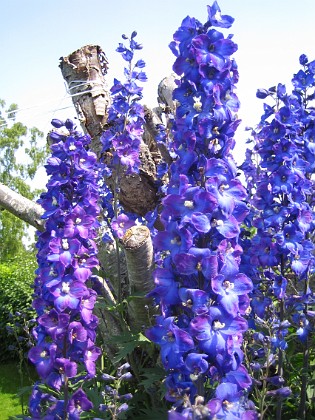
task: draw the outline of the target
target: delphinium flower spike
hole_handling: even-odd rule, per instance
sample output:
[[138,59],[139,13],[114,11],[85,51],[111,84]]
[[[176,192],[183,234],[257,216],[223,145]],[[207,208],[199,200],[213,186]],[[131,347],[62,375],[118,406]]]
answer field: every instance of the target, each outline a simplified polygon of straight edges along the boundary
[[[246,175],[251,177],[252,193],[250,200],[252,208],[251,223],[256,232],[250,240],[244,238],[243,245],[246,251],[243,256],[242,268],[253,280],[251,325],[254,329],[252,335],[252,346],[249,353],[253,368],[253,374],[260,380],[259,376],[263,371],[263,380],[268,384],[264,387],[269,397],[275,397],[285,390],[282,397],[287,397],[291,394],[285,386],[284,369],[284,354],[288,346],[289,326],[305,343],[310,330],[309,320],[313,317],[308,313],[309,305],[314,303],[310,283],[310,279],[314,270],[314,244],[312,240],[314,233],[314,215],[313,180],[315,151],[313,146],[314,136],[314,110],[310,103],[314,99],[315,71],[314,61],[309,63],[306,56],[302,55],[299,60],[304,70],[299,70],[292,79],[293,89],[291,93],[287,92],[286,87],[281,83],[269,89],[258,89],[257,98],[273,101],[273,107],[266,103],[263,107],[265,111],[257,128],[252,131],[254,149],[246,153],[248,158],[243,166]],[[260,404],[264,404],[265,398],[260,398]],[[281,406],[279,402],[278,408],[280,416]],[[277,372],[274,377],[272,371]],[[260,411],[265,408],[261,406]]]
[[97,249],[94,239],[99,225],[97,219],[99,213],[96,154],[88,150],[90,139],[76,130],[71,119],[64,122],[54,119],[51,124],[58,130],[51,132],[50,137],[52,153],[46,164],[46,169],[49,179],[46,192],[41,195],[39,202],[45,210],[43,217],[46,221],[44,232],[38,234],[37,247],[38,251],[37,258],[38,263],[37,276],[35,280],[33,305],[38,315],[38,324],[33,333],[38,343],[29,351],[29,359],[34,363],[41,380],[34,386],[29,408],[32,418],[80,418],[81,412],[90,410],[93,406],[82,388],[77,386],[73,392],[72,387],[81,380],[88,381],[95,376],[95,363],[102,351],[95,344],[98,318],[92,313],[97,295],[87,284],[91,277],[93,268],[98,266]]
[[233,137],[239,122],[236,113],[240,104],[234,90],[238,78],[237,65],[231,57],[237,48],[230,35],[226,38],[214,27],[230,27],[234,19],[228,16],[222,16],[217,2],[208,7],[208,19],[205,25],[190,16],[184,19],[170,46],[176,58],[173,68],[179,79],[173,97],[177,105],[172,131],[172,151],[175,158],[170,168],[170,179],[166,196],[163,200],[161,218],[165,229],[154,237],[154,243],[157,254],[158,266],[154,274],[156,288],[151,294],[160,305],[161,313],[154,326],[147,331],[147,336],[160,346],[163,365],[167,372],[166,385],[166,399],[174,404],[169,417],[173,419],[214,418],[244,418],[247,414],[255,418],[255,413],[247,399],[247,392],[251,385],[251,380],[243,364],[242,337],[247,328],[245,316],[249,306],[248,294],[252,289],[252,282],[246,275],[238,272],[242,249],[238,242],[240,226],[248,212],[245,202],[246,191],[236,176],[236,167],[232,154],[235,141]]
[[[122,35],[124,42],[120,43],[116,51],[120,53],[126,64],[124,71],[125,79],[124,83],[114,78],[114,83],[110,91],[112,101],[109,111],[108,119],[106,128],[101,137],[101,141],[103,145],[103,174],[107,183],[112,185],[111,189],[105,185],[102,194],[103,202],[103,206],[113,233],[116,238],[122,238],[128,228],[135,224],[135,219],[140,216],[125,212],[119,202],[120,182],[122,174],[129,175],[139,172],[140,160],[140,152],[143,132],[144,118],[144,108],[140,103],[143,87],[139,86],[139,82],[144,82],[148,79],[144,70],[145,63],[141,58],[135,62],[135,54],[138,50],[142,49],[142,45],[135,40],[138,32],[133,31],[129,39],[126,35]],[[110,178],[113,182],[107,182]]]

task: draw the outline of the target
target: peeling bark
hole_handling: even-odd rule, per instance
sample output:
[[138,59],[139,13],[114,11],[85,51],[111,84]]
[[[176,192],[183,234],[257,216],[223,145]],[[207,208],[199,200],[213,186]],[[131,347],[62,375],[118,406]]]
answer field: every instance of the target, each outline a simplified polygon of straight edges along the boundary
[[100,156],[101,148],[99,138],[107,121],[108,115],[108,108],[110,104],[110,95],[106,83],[105,76],[107,72],[108,64],[107,58],[100,47],[96,45],[87,45],[70,54],[69,56],[60,58],[60,68],[64,79],[67,83],[70,94],[80,122],[84,131],[88,133],[92,140],[91,148]]
[[8,211],[27,223],[35,227],[37,230],[42,231],[44,230],[44,225],[45,221],[41,217],[44,212],[41,206],[28,199],[24,197],[20,194],[12,190],[8,187],[1,183],[0,184],[0,210],[4,209]]

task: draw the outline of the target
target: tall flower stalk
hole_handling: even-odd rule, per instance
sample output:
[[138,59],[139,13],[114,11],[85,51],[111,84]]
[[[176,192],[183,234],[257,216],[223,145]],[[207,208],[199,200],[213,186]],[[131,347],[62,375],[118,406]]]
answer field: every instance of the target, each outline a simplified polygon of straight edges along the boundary
[[[140,59],[135,62],[134,57],[136,51],[142,49],[142,45],[135,41],[138,32],[133,31],[129,39],[126,35],[122,35],[123,40],[128,42],[127,47],[124,43],[120,43],[116,51],[120,53],[126,64],[124,70],[125,82],[115,79],[110,92],[112,101],[108,117],[107,126],[101,137],[101,141],[103,145],[102,155],[103,173],[105,180],[102,191],[102,203],[105,218],[111,234],[104,237],[104,241],[114,238],[116,245],[118,280],[120,276],[120,250],[119,241],[124,235],[127,229],[135,224],[135,219],[139,216],[124,210],[120,203],[121,191],[121,177],[139,172],[140,162],[140,155],[144,121],[144,110],[140,102],[143,88],[137,82],[144,82],[148,79],[143,69],[146,63]],[[122,299],[122,293],[119,281],[117,297],[119,303]]]
[[161,313],[154,326],[147,331],[147,336],[160,346],[162,363],[167,373],[166,384],[166,399],[174,405],[168,416],[173,419],[214,418],[256,418],[246,397],[252,382],[243,363],[242,340],[248,325],[244,317],[249,309],[249,293],[252,289],[252,282],[246,275],[238,272],[242,249],[238,242],[240,226],[248,212],[245,202],[246,192],[236,176],[236,167],[232,154],[235,141],[233,137],[239,122],[236,113],[240,104],[234,90],[238,78],[237,65],[231,56],[238,49],[230,34],[227,38],[214,27],[229,28],[234,20],[228,16],[223,16],[216,1],[212,6],[208,6],[208,20],[204,25],[194,18],[186,17],[174,35],[174,40],[170,46],[176,58],[173,68],[180,79],[173,95],[177,105],[172,131],[172,141],[169,147],[175,159],[170,167],[167,194],[162,203],[161,219],[165,230],[157,233],[154,239],[158,266],[154,272],[155,288],[152,294],[161,307]]
[[[258,98],[274,100],[273,105],[264,104],[265,111],[257,128],[252,132],[254,143],[253,151],[247,154],[248,159],[243,166],[246,176],[250,177],[252,188],[251,204],[254,210],[251,223],[255,229],[255,233],[251,240],[245,240],[243,246],[246,247],[242,267],[252,278],[255,286],[252,295],[252,319],[251,326],[257,331],[253,333],[252,360],[253,374],[259,380],[263,377],[265,395],[257,397],[265,403],[261,408],[262,419],[272,402],[272,397],[281,397],[277,401],[276,418],[282,418],[282,400],[291,393],[285,382],[284,367],[289,340],[296,334],[304,345],[304,360],[300,404],[300,415],[305,416],[306,388],[307,377],[308,337],[313,313],[308,308],[314,301],[310,283],[314,269],[314,221],[313,177],[315,160],[313,143],[314,139],[314,110],[310,105],[314,98],[315,74],[315,62],[309,62],[304,54],[300,58],[300,64],[304,67],[292,79],[293,87],[292,93],[287,93],[285,86],[281,84],[268,90],[259,89],[257,93]],[[266,365],[272,366],[272,370],[266,371]]]
[[64,122],[53,120],[51,124],[58,129],[50,133],[50,138],[52,155],[47,161],[46,170],[50,178],[47,185],[47,192],[43,193],[39,201],[45,211],[43,217],[46,221],[44,232],[38,235],[37,247],[38,251],[37,258],[38,266],[34,289],[34,299],[33,304],[38,316],[37,320],[38,324],[33,333],[38,343],[29,351],[29,359],[34,363],[41,380],[35,384],[30,402],[30,410],[31,418],[46,418],[80,419],[81,413],[92,410],[93,405],[84,392],[83,388],[96,374],[95,363],[101,352],[95,343],[98,320],[93,311],[97,294],[88,286],[93,268],[98,267],[97,248],[94,240],[99,226],[97,219],[99,213],[96,156],[88,150],[89,138],[77,132],[71,120]]

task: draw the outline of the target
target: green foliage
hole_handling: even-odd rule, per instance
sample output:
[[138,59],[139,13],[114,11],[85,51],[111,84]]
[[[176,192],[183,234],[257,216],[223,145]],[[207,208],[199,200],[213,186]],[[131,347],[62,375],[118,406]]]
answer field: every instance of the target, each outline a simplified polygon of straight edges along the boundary
[[116,356],[113,361],[115,365],[123,360],[137,348],[141,348],[147,351],[149,347],[153,348],[153,345],[141,332],[134,334],[130,332],[125,333],[120,335],[112,338],[112,342],[119,344],[120,348]]
[[28,401],[31,390],[30,386],[34,380],[34,372],[31,368],[29,371],[23,371],[23,386],[21,383],[21,378],[18,364],[14,362],[10,362],[5,364],[0,364],[0,406],[1,408],[0,419],[5,419],[22,418],[22,414],[25,414],[26,408],[27,410]]
[[29,321],[36,315],[31,307],[32,297],[32,290],[31,286],[34,280],[36,266],[36,262],[34,254],[25,252],[19,255],[14,258],[5,262],[0,263],[0,362],[10,359],[15,358],[21,350],[26,351],[29,340]]
[[[0,100],[0,182],[28,198],[33,200],[39,193],[39,191],[31,188],[30,183],[34,178],[38,167],[44,163],[48,152],[48,147],[43,137],[43,133],[36,128],[29,129],[21,123],[15,121],[15,115],[18,108],[16,104],[11,105],[5,111],[5,101]],[[5,210],[0,209],[0,262],[23,251],[22,239],[26,234],[26,224],[22,221]]]

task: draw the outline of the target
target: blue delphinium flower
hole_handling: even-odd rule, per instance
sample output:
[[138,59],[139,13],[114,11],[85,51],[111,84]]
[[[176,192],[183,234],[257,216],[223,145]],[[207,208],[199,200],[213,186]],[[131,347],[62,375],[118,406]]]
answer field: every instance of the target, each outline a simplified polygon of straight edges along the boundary
[[[216,2],[208,9],[209,19],[204,26],[196,19],[187,17],[174,35],[174,40],[170,46],[176,57],[173,69],[179,78],[173,95],[176,105],[176,111],[167,145],[175,158],[169,169],[170,178],[162,204],[161,220],[166,229],[157,233],[154,239],[158,266],[154,273],[156,287],[151,294],[160,305],[162,314],[157,320],[157,324],[147,331],[147,336],[161,347],[162,362],[168,374],[166,381],[167,391],[166,398],[174,404],[169,418],[195,418],[197,411],[203,412],[204,418],[211,418],[207,402],[215,397],[217,384],[232,382],[239,402],[235,406],[234,399],[223,401],[229,411],[231,406],[238,419],[247,408],[246,392],[252,382],[243,365],[242,337],[247,328],[247,323],[244,317],[249,307],[248,293],[252,291],[252,282],[246,275],[239,272],[242,249],[237,242],[241,225],[249,211],[245,203],[246,191],[236,177],[237,168],[231,153],[235,142],[233,137],[239,122],[236,115],[239,103],[233,88],[238,78],[236,62],[230,56],[238,49],[231,36],[226,37],[214,27],[230,27],[234,18],[222,15]],[[235,380],[241,371],[246,380]],[[202,404],[197,400],[201,394],[206,394]],[[228,375],[233,371],[235,375]]]
[[[314,161],[313,134],[315,113],[309,102],[313,99],[315,82],[314,74],[306,56],[302,55],[299,62],[304,66],[292,79],[293,89],[290,94],[282,83],[268,90],[258,90],[257,98],[274,100],[274,106],[264,105],[265,112],[257,128],[252,131],[254,147],[247,155],[248,160],[244,167],[246,176],[246,168],[251,168],[250,179],[252,190],[251,203],[252,207],[251,224],[255,231],[251,241],[244,239],[243,245],[247,252],[243,254],[242,269],[252,277],[255,286],[252,295],[252,303],[251,326],[265,334],[265,342],[254,345],[267,348],[264,357],[271,358],[271,353],[276,361],[274,365],[281,376],[283,371],[283,353],[288,346],[287,337],[290,328],[294,328],[298,337],[304,341],[311,328],[302,328],[309,323],[307,317],[303,312],[307,312],[308,305],[314,303],[310,287],[310,277],[314,270],[314,244],[310,240],[314,232],[313,215],[313,185]],[[284,392],[284,383],[272,381],[270,377],[270,364],[261,358],[260,363],[263,367],[267,383],[281,388],[271,392],[267,395],[287,397],[291,392]]]

